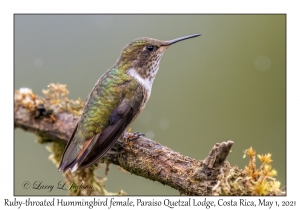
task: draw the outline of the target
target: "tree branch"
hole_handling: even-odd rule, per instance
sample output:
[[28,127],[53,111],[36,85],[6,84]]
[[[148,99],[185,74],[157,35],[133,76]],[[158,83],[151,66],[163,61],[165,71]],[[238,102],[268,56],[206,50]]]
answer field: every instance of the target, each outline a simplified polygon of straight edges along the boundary
[[[228,161],[225,160],[234,142],[230,141],[215,144],[207,157],[203,161],[199,161],[176,152],[154,141],[144,137],[140,137],[136,140],[132,141],[127,140],[134,134],[129,133],[125,133],[125,141],[123,145],[115,145],[114,150],[120,151],[117,153],[108,154],[100,161],[110,163],[120,166],[131,173],[169,186],[177,190],[182,194],[189,195],[218,195],[222,194],[249,195],[253,194],[251,190],[239,187],[235,189],[233,182],[245,176],[244,172],[235,167],[231,167]],[[44,142],[59,142],[66,144],[79,118],[80,111],[83,105],[80,101],[72,101],[66,98],[67,94],[57,94],[55,100],[53,94],[59,90],[57,85],[55,91],[52,87],[52,92],[44,91],[46,99],[33,94],[30,89],[24,90],[16,91],[15,96],[14,123],[15,127],[29,131],[41,136]],[[70,105],[81,104],[79,108],[75,109]],[[56,159],[56,164],[60,161],[61,151]],[[71,172],[66,172],[67,179],[71,176]],[[76,175],[82,176],[79,171]],[[241,184],[241,182],[236,182],[235,184]],[[56,100],[56,105],[52,102]],[[272,192],[271,194],[279,194]]]

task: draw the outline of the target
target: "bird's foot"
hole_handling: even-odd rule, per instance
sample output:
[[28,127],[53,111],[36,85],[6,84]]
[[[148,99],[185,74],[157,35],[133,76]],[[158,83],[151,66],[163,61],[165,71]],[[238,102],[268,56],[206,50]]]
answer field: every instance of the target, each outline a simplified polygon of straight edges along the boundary
[[127,140],[132,141],[136,140],[141,136],[145,136],[143,133],[135,132],[133,134],[129,134],[127,138]]

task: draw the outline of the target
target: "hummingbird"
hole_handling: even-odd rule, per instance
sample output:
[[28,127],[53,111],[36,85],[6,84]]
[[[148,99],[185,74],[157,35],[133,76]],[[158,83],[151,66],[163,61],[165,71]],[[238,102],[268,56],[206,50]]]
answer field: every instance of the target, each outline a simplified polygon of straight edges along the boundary
[[119,58],[114,65],[103,74],[98,80],[88,96],[82,113],[65,148],[58,170],[69,171],[73,172],[90,166],[101,159],[114,145],[121,137],[129,126],[144,108],[150,96],[153,82],[158,71],[161,58],[168,47],[180,41],[200,36],[202,34],[195,34],[166,41],[144,37],[136,39],[124,47]]

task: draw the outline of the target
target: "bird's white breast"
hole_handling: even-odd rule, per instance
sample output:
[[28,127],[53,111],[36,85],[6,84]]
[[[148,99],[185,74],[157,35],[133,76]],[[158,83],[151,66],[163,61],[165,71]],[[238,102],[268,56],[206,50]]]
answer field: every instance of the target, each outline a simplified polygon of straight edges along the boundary
[[149,78],[142,78],[138,72],[133,68],[127,70],[127,74],[131,76],[135,79],[137,80],[137,82],[145,88],[147,92],[148,97],[148,99],[151,93],[152,86],[154,78],[152,80]]

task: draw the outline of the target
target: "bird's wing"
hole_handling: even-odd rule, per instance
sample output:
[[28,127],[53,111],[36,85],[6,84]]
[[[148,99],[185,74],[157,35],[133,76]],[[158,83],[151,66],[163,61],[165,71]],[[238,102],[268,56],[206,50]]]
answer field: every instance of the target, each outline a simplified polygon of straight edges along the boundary
[[[102,131],[102,132],[94,134],[91,138],[86,138],[83,140],[77,138],[83,138],[83,135],[79,135],[82,132],[79,124],[75,128],[71,138],[67,145],[63,155],[62,160],[60,164],[59,169],[65,171],[69,169],[73,172],[78,168],[82,169],[89,166],[104,156],[113,146],[121,135],[139,112],[142,103],[145,97],[144,92],[142,87],[137,84],[135,90],[128,94],[125,94],[120,101],[115,107],[112,112],[108,120],[107,125]],[[79,142],[84,142],[80,146]]]

